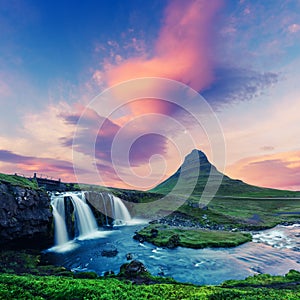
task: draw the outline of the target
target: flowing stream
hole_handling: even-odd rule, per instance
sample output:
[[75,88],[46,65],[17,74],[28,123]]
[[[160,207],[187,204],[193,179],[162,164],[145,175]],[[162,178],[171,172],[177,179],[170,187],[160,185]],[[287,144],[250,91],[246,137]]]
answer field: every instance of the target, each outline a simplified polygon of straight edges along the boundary
[[[117,226],[110,230],[99,230],[98,235],[91,239],[76,239],[71,242],[73,247],[61,252],[51,252],[53,261],[58,265],[62,265],[75,271],[94,271],[100,275],[110,270],[118,273],[121,265],[127,262],[126,254],[131,253],[134,259],[140,260],[153,275],[169,276],[181,282],[189,282],[197,284],[219,284],[228,279],[243,279],[251,275],[262,273],[267,273],[275,275],[283,275],[291,269],[300,270],[300,225],[286,226],[279,225],[272,229],[252,233],[254,241],[232,248],[221,248],[191,249],[179,247],[175,249],[160,248],[148,243],[140,243],[132,238],[135,231],[144,227],[147,222],[140,220],[127,221],[126,226]],[[117,256],[112,257],[103,256],[103,251],[118,250]]]

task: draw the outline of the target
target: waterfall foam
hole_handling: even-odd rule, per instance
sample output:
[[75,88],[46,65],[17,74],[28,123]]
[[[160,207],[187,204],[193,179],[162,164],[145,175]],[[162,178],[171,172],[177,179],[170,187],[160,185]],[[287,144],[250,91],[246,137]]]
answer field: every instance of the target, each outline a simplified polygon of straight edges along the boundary
[[74,206],[75,221],[75,225],[79,233],[79,237],[83,237],[97,231],[98,227],[94,216],[90,208],[86,203],[84,197],[84,200],[78,197],[77,195],[73,194],[68,194],[65,196],[69,196]]
[[114,221],[114,225],[121,225],[125,224],[131,220],[131,216],[127,208],[124,204],[121,199],[113,195],[111,195],[109,196],[113,199],[113,203]]
[[131,216],[127,208],[120,198],[117,197],[112,194],[108,193],[100,193],[102,199],[104,211],[105,218],[106,222],[106,226],[109,226],[108,215],[109,211],[111,213],[110,216],[113,220],[113,225],[117,226],[124,225],[130,221],[131,221]]
[[[52,196],[51,203],[53,210],[54,223],[55,245],[60,247],[70,242],[70,238],[68,234],[67,222],[67,218],[66,214],[71,213],[66,211],[66,201],[71,201],[73,205],[75,237],[76,239],[80,239],[94,237],[98,230],[97,223],[91,209],[87,203],[84,191],[81,194],[68,192],[70,193],[66,193]],[[109,226],[108,215],[110,211],[113,221],[113,225],[116,226],[124,225],[131,221],[131,217],[129,211],[120,198],[108,193],[100,193],[102,199],[105,215],[106,225]]]
[[54,224],[55,244],[56,246],[60,246],[66,244],[69,240],[66,222],[65,199],[67,196],[73,202],[75,220],[74,224],[78,234],[77,234],[76,238],[82,238],[86,236],[90,235],[94,233],[98,230],[97,224],[94,216],[90,208],[86,202],[84,195],[82,198],[78,197],[75,193],[69,193],[61,195],[52,197],[51,202],[53,209]]
[[60,246],[68,242],[69,241],[66,224],[65,219],[64,196],[59,196],[52,199],[51,203],[53,210],[54,224],[54,228],[55,244]]

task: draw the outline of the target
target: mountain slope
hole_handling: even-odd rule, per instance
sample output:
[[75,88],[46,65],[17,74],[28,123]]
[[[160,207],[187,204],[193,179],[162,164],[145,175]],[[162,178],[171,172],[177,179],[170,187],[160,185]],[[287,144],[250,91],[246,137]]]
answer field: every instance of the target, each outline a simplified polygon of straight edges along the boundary
[[[259,187],[247,184],[240,180],[233,179],[219,172],[208,160],[205,154],[201,151],[197,150],[193,150],[189,155],[187,155],[183,163],[174,174],[151,190],[149,191],[152,192],[166,194],[170,192],[175,186],[179,179],[180,175],[182,175],[182,182],[175,192],[181,195],[180,187],[184,189],[190,189],[194,187],[192,194],[192,196],[201,196],[202,193],[209,177],[210,171],[215,175],[211,177],[210,186],[218,184],[218,180],[223,176],[221,184],[216,195],[222,197],[220,196],[251,197],[294,197],[300,194],[296,192],[272,189]],[[200,173],[199,170],[199,165],[200,167]]]

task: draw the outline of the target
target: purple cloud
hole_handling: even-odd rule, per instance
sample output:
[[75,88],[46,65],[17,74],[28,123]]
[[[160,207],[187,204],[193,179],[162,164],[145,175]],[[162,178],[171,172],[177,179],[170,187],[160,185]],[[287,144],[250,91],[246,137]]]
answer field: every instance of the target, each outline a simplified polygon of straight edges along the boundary
[[226,67],[218,68],[215,72],[215,79],[214,83],[209,87],[211,88],[205,90],[201,93],[206,100],[213,106],[218,106],[224,104],[233,102],[248,101],[259,96],[263,94],[266,89],[275,84],[279,81],[279,76],[277,73],[269,72],[260,73],[254,70],[253,70],[228,66]]
[[[90,114],[81,122],[77,123],[76,120],[79,120],[79,116],[75,115],[64,115],[63,117],[65,121],[72,125],[77,124],[77,129],[76,139],[73,140],[73,137],[67,137],[61,138],[62,145],[66,147],[73,146],[76,151],[96,158],[101,165],[105,165],[109,164],[112,166],[112,148],[117,134],[121,128],[121,127],[108,119],[104,119],[98,115],[94,114]],[[121,136],[118,137],[116,151],[114,158],[114,163],[121,167],[128,166],[127,162],[129,161],[131,166],[140,166],[138,165],[148,164],[150,157],[154,154],[163,154],[166,152],[167,138],[157,134],[145,134],[143,129],[133,127],[124,131]],[[129,140],[133,142],[129,150],[129,159],[125,152],[125,146]],[[103,125],[99,128],[99,123]]]
[[[54,159],[50,158],[39,158],[37,157],[20,155],[8,150],[0,150],[0,161],[7,163],[16,164],[16,173],[20,168],[26,171],[29,165],[33,170],[33,166],[37,172],[50,172],[48,173],[57,172],[66,173],[71,176],[74,176],[73,163],[63,160]],[[77,171],[84,173],[87,171],[81,169]]]

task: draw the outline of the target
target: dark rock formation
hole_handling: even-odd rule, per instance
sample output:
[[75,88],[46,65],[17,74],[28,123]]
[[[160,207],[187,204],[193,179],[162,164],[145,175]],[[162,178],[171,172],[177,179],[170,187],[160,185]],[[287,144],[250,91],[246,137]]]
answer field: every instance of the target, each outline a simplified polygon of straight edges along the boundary
[[102,249],[101,254],[102,256],[109,257],[113,257],[117,255],[118,253],[118,251],[116,247],[112,244],[106,244],[104,248]]
[[75,226],[74,207],[72,202],[71,197],[67,196],[64,197],[65,214],[66,228],[67,226],[68,235],[70,239],[74,239],[74,237],[78,235],[78,232],[76,232],[75,227]]
[[145,238],[137,232],[135,232],[135,236],[134,234],[133,239],[139,241],[141,243],[143,243],[145,240]]
[[143,263],[139,261],[135,260],[134,260],[127,264],[123,264],[120,269],[120,274],[124,275],[127,277],[135,277],[139,275],[141,275],[147,272],[147,270]]
[[169,239],[167,243],[167,248],[168,248],[172,249],[177,247],[178,245],[179,247],[180,237],[178,234],[173,234],[175,235],[172,235]]
[[52,221],[52,213],[50,203],[50,198],[46,192],[41,190],[35,190],[28,188],[13,185],[9,183],[0,182],[0,248],[8,247],[27,248],[31,247],[38,248],[42,248],[47,247],[53,244]]
[[133,254],[131,253],[127,253],[126,256],[126,258],[128,261],[133,259]]

